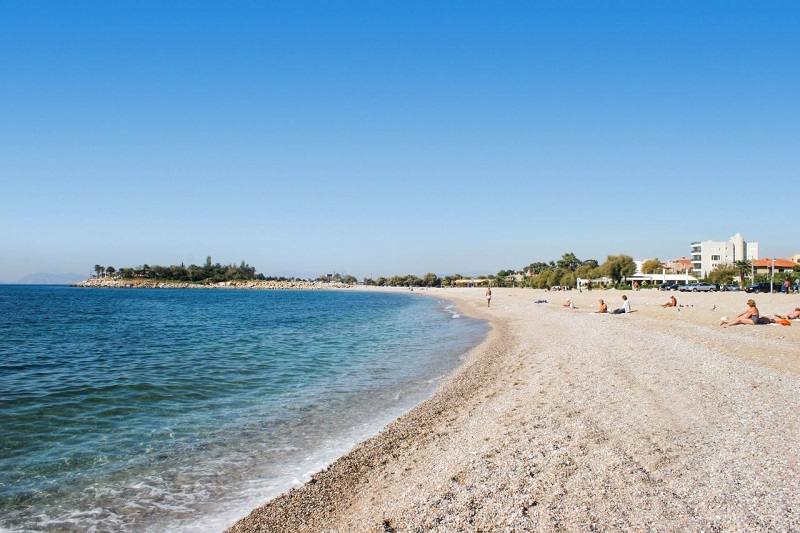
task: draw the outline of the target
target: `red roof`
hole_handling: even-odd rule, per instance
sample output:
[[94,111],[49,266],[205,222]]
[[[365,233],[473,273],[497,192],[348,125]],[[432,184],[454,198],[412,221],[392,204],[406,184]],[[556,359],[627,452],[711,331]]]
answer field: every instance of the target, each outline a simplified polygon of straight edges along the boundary
[[[797,264],[792,261],[787,259],[782,259],[774,258],[774,267],[779,268],[792,268]],[[753,260],[753,266],[757,268],[771,268],[773,265],[773,258],[766,258],[764,259]]]

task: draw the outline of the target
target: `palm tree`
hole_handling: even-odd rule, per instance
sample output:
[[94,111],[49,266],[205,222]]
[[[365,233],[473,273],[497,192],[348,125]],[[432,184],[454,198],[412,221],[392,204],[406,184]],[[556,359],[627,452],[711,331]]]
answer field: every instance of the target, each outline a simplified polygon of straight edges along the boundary
[[94,267],[94,271],[96,272],[98,278],[102,276],[103,272],[105,271],[105,267],[102,266],[98,264],[97,263]]
[[748,259],[735,261],[734,265],[739,274],[742,283],[744,283],[745,279],[748,278],[752,268],[752,262]]

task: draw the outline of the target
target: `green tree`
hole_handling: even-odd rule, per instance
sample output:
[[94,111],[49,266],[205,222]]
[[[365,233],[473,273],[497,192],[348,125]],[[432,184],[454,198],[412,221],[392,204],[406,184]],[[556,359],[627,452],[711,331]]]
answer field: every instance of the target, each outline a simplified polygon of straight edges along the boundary
[[168,275],[168,270],[164,267],[159,265],[155,265],[150,268],[151,278],[161,280],[167,279]]
[[661,273],[663,269],[663,264],[658,258],[646,260],[642,265],[642,272],[645,274]]
[[574,273],[568,271],[561,276],[560,280],[559,285],[563,286],[574,287],[576,286],[576,277]]
[[532,288],[545,288],[549,286],[548,283],[551,270],[548,269],[540,273],[536,274],[530,278],[530,283]]
[[357,283],[357,278],[351,275],[344,275],[342,279],[343,283],[352,285]]
[[563,254],[562,258],[556,262],[557,269],[558,268],[572,272],[574,272],[582,263],[572,252]]
[[426,273],[422,280],[422,285],[428,287],[434,286],[433,287],[441,285],[441,281],[438,276],[434,273]]
[[547,270],[555,267],[551,260],[551,264],[546,263],[542,262],[534,262],[525,267],[522,271],[529,272],[534,274],[538,274],[545,270]]
[[442,280],[442,284],[446,286],[453,286],[455,285],[455,281],[462,279],[463,279],[463,276],[459,274],[454,274],[452,275],[444,276],[446,277]]
[[734,265],[736,269],[740,279],[743,284],[746,279],[750,277],[752,266],[752,261],[744,259],[746,260],[741,260],[735,261]]
[[404,285],[411,287],[418,287],[422,285],[422,279],[414,275],[409,274],[404,277]]
[[575,274],[576,278],[587,279],[592,279],[592,271],[597,267],[594,267],[589,264],[583,264],[575,270]]
[[109,266],[105,268],[106,275],[110,277],[113,277],[116,272],[116,271],[115,267],[111,266]]
[[97,264],[94,267],[94,272],[96,273],[96,277],[102,277],[103,272],[104,274],[105,269],[106,268],[101,265]]
[[729,284],[733,282],[735,277],[739,274],[739,269],[733,264],[718,264],[712,271],[708,273],[707,278],[710,282],[721,284]]
[[615,256],[609,256],[600,268],[602,273],[606,276],[612,279],[615,285],[619,284],[625,278],[634,274],[637,269],[632,257],[623,254]]
[[565,269],[558,268],[548,271],[547,279],[547,283],[546,287],[556,286],[561,284],[561,279],[567,271]]

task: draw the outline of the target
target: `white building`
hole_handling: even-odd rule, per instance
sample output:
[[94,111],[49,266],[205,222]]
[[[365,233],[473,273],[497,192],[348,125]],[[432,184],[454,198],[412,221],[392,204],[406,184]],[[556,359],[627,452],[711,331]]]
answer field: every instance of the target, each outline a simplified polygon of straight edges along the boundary
[[695,242],[691,244],[692,273],[702,279],[719,264],[732,264],[737,261],[746,260],[752,261],[759,259],[758,242],[746,242],[742,236],[737,233],[726,242],[712,241]]

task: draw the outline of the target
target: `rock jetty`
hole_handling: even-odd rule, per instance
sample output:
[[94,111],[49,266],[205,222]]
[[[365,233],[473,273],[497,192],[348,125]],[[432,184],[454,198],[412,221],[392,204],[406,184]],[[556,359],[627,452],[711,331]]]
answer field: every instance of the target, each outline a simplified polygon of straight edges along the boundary
[[336,283],[301,281],[271,281],[253,280],[231,281],[208,283],[201,283],[158,281],[143,279],[91,278],[71,286],[76,287],[103,288],[139,288],[162,289],[242,289],[265,290],[314,290],[351,288],[352,285]]

